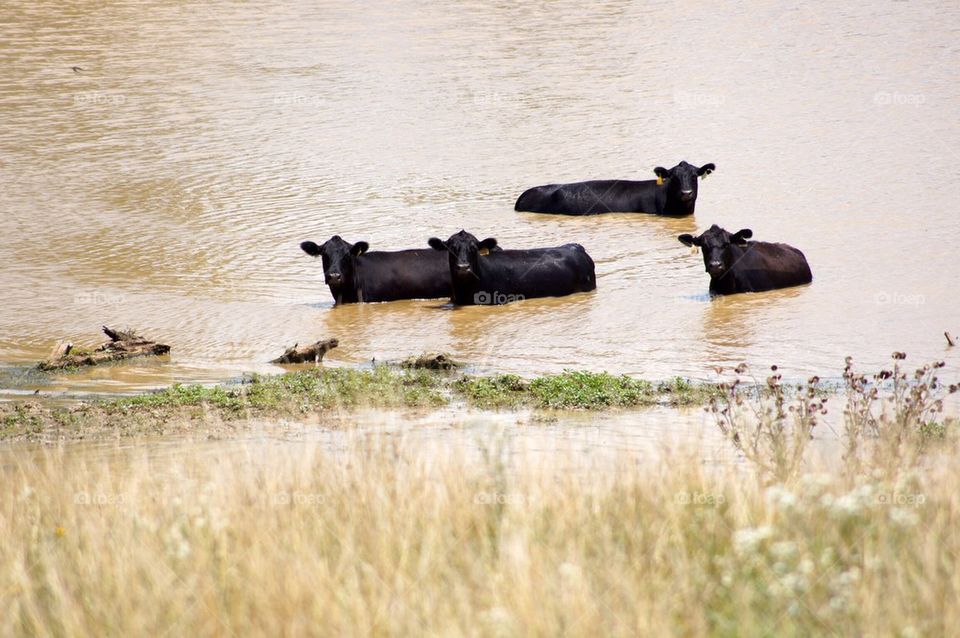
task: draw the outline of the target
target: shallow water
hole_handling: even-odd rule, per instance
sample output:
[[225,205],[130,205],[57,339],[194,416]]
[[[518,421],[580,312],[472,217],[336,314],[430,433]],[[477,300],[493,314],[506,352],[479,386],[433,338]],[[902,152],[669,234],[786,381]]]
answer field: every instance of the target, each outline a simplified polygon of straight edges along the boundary
[[185,455],[197,461],[215,463],[234,457],[254,465],[276,463],[279,456],[291,463],[300,463],[314,455],[349,461],[365,451],[401,450],[413,458],[442,467],[442,461],[453,459],[476,466],[499,464],[514,473],[532,467],[570,473],[614,472],[625,463],[656,467],[669,458],[694,458],[712,468],[740,462],[722,437],[711,416],[701,409],[676,409],[659,407],[651,409],[578,414],[574,413],[486,412],[453,408],[424,412],[405,410],[362,410],[344,415],[326,415],[319,424],[288,423],[275,420],[251,423],[248,431],[214,439],[202,432],[195,436],[170,436],[108,441],[74,441],[65,446],[13,443],[0,447],[0,477],[7,468],[37,462],[52,450],[62,450],[72,462],[103,463],[122,471],[133,459],[145,460],[154,465],[152,476],[178,466]]
[[[173,346],[171,358],[41,380],[0,373],[0,386],[80,392],[130,391],[182,381],[214,381],[276,368],[264,363],[294,342],[337,336],[342,346],[327,356],[333,365],[395,358],[426,350],[446,350],[479,368],[533,374],[575,367],[660,377],[711,378],[714,365],[779,363],[789,375],[838,374],[847,353],[873,368],[897,348],[918,362],[945,357],[953,377],[960,369],[960,347],[948,351],[942,331],[960,332],[958,207],[951,191],[960,166],[960,6],[933,2],[868,3],[858,8],[817,1],[792,10],[774,3],[690,5],[613,2],[590,4],[372,2],[350,7],[330,3],[124,2],[101,4],[15,1],[6,3],[0,27],[0,231],[0,363],[20,367],[45,356],[58,339],[98,344],[100,324],[134,327]],[[445,236],[462,228],[514,248],[580,241],[597,262],[598,291],[580,296],[453,310],[434,300],[333,308],[318,263],[298,250],[302,239],[322,241],[334,233],[384,249],[423,246],[430,235]],[[515,196],[530,185],[593,178],[651,179],[654,165],[671,166],[681,160],[718,165],[701,186],[696,217],[682,220],[618,214],[579,220],[513,212]],[[816,277],[811,287],[710,300],[701,258],[676,241],[676,235],[712,225],[753,228],[756,239],[789,242],[805,251]]]

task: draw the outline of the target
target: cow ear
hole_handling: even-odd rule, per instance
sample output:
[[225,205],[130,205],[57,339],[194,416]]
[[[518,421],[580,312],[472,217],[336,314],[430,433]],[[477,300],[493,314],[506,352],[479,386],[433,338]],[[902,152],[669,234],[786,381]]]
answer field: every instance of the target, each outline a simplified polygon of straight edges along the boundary
[[305,241],[300,244],[300,248],[305,252],[310,255],[315,257],[320,255],[321,251],[320,247],[315,242],[309,241]]
[[437,237],[431,237],[428,241],[428,245],[435,250],[440,251],[445,251],[446,247],[445,243]]
[[350,250],[350,254],[354,256],[359,256],[363,254],[368,251],[369,247],[369,243],[361,241],[354,244]]
[[705,177],[714,171],[716,167],[714,163],[709,163],[702,166],[698,169],[698,176]]
[[659,166],[654,168],[654,172],[657,177],[657,185],[663,185],[663,180],[669,177],[669,170]]
[[690,234],[682,234],[678,236],[678,240],[682,243],[688,246],[692,246],[699,245],[699,238],[695,237]]
[[747,240],[751,238],[753,234],[751,229],[742,229],[735,234],[731,236],[731,242],[738,244],[745,244]]
[[487,255],[491,251],[497,248],[497,240],[494,238],[486,238],[479,243],[479,251],[481,255]]

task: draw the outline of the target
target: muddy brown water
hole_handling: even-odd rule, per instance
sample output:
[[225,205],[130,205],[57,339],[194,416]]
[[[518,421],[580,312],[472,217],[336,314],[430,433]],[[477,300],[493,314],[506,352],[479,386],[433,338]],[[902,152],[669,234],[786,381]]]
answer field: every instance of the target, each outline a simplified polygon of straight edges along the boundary
[[[942,331],[960,332],[960,211],[955,190],[960,164],[960,5],[931,2],[880,2],[856,7],[818,1],[787,9],[779,4],[576,3],[426,2],[309,3],[163,2],[70,3],[16,0],[5,3],[0,25],[0,351],[3,385],[18,391],[126,392],[182,381],[216,382],[249,371],[279,371],[265,362],[293,343],[335,336],[343,345],[327,357],[332,366],[388,359],[428,350],[445,350],[479,369],[532,374],[579,368],[661,377],[711,378],[714,365],[779,363],[791,375],[838,374],[848,353],[869,369],[902,349],[916,362],[945,357],[953,377],[960,369],[960,347],[948,351]],[[318,262],[298,250],[302,239],[321,241],[336,233],[379,249],[413,248],[462,228],[514,248],[581,242],[597,262],[598,291],[567,298],[451,310],[435,300],[333,308]],[[513,200],[528,185],[594,178],[650,179],[655,165],[671,166],[681,160],[718,165],[702,184],[695,218],[612,215],[581,219],[515,213]],[[789,242],[805,251],[816,278],[810,287],[710,300],[701,258],[677,242],[676,235],[712,225],[753,229],[756,239]],[[173,357],[40,380],[17,372],[47,354],[58,338],[95,345],[103,324],[134,327],[173,346]]]

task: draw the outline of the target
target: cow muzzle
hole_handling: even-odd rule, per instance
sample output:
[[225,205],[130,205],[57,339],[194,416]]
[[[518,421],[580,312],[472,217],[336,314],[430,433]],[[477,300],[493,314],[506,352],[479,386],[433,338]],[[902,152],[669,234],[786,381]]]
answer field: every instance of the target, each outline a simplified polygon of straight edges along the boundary
[[330,273],[325,280],[328,285],[340,285],[343,281],[343,276],[339,273]]
[[711,261],[707,263],[706,269],[709,274],[714,275],[718,275],[723,273],[724,271],[723,263],[719,261]]
[[686,190],[680,190],[680,199],[685,202],[691,201],[694,197],[694,192],[691,188]]

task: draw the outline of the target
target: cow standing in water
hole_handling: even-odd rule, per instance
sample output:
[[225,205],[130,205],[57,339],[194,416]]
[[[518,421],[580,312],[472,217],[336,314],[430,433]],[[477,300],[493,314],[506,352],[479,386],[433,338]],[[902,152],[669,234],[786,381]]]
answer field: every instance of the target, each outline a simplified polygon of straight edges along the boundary
[[368,252],[369,246],[367,242],[348,243],[337,235],[320,245],[306,240],[300,244],[302,250],[312,256],[321,256],[325,281],[336,304],[391,301],[405,299],[432,299],[448,297],[450,293],[450,279],[448,262],[445,257],[430,249],[414,249],[391,252],[381,251]]
[[678,237],[679,241],[688,246],[696,246],[701,249],[706,271],[710,276],[710,292],[716,294],[731,294],[745,292],[757,292],[806,284],[812,282],[812,274],[804,254],[799,250],[787,244],[749,241],[753,234],[750,229],[744,229],[732,234],[714,224],[710,229],[698,236],[683,234]]
[[690,215],[694,213],[698,190],[698,177],[704,177],[715,169],[715,165],[710,163],[697,167],[683,161],[669,170],[658,166],[653,170],[658,179],[639,181],[613,180],[599,180],[565,184],[555,184],[533,187],[521,194],[515,205],[515,210],[520,211],[574,215],[591,215],[614,212],[635,212],[677,216]]
[[488,238],[481,241],[471,234],[462,230],[445,241],[435,237],[429,240],[429,245],[447,262],[451,288],[451,301],[458,305],[497,305],[528,298],[569,295],[578,292],[590,291],[596,288],[595,266],[593,261],[580,244],[567,244],[558,247],[499,251],[496,238]]

